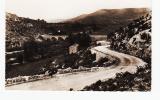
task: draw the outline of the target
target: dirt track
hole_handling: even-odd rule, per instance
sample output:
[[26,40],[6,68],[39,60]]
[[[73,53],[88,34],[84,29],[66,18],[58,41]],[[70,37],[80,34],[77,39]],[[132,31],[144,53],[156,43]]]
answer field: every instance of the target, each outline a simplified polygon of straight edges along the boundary
[[71,88],[73,88],[75,90],[79,90],[83,89],[86,85],[89,85],[99,80],[106,80],[106,79],[114,77],[116,73],[128,71],[131,72],[135,72],[137,68],[137,66],[142,66],[146,63],[141,60],[141,59],[125,54],[114,51],[108,49],[104,46],[97,46],[99,47],[91,48],[99,52],[103,52],[103,53],[111,55],[116,57],[120,59],[120,61],[119,65],[113,65],[109,67],[105,68],[102,68],[97,71],[91,72],[81,72],[66,74],[58,74],[53,77],[53,78],[45,80],[36,81],[34,82],[21,84],[8,87],[5,88],[8,90],[55,90],[59,91],[64,90],[68,90]]

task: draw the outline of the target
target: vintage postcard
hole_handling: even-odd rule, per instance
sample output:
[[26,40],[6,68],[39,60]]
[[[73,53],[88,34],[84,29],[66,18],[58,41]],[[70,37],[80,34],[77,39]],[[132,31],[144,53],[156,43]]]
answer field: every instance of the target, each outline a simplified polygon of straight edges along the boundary
[[5,54],[6,58],[5,69],[5,90],[35,90],[66,91],[151,91],[151,59],[152,45],[151,41],[152,33],[151,25],[152,17],[151,0],[6,0],[5,14],[6,19],[5,42]]

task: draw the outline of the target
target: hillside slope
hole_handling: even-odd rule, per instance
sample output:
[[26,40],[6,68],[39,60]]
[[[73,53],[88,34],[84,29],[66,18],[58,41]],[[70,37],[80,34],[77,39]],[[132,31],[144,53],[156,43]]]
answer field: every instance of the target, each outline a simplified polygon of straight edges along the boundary
[[131,23],[125,27],[121,28],[115,32],[110,34],[109,34],[108,38],[111,42],[111,48],[117,51],[129,54],[140,58],[146,61],[146,62],[150,62],[151,58],[151,26],[151,13],[150,13],[146,15],[141,17],[140,18],[135,20]]
[[145,8],[127,8],[123,9],[102,9],[90,14],[86,14],[82,15],[79,16],[68,20],[63,23],[77,24],[76,23],[83,28],[85,27],[86,28],[91,29],[95,32],[98,32],[98,34],[102,34],[109,33],[114,31],[120,27],[126,26],[128,24],[133,21],[133,20],[145,15],[148,13],[149,9]]
[[135,20],[127,26],[122,28],[121,28],[115,32],[111,33],[108,37],[111,43],[111,49],[115,50],[116,51],[131,55],[140,58],[146,62],[147,64],[143,66],[137,66],[137,72],[133,73],[126,72],[124,73],[118,73],[115,78],[111,78],[107,80],[103,81],[100,80],[93,84],[84,88],[83,91],[127,91],[150,91],[151,89],[151,13],[150,13],[145,16],[140,17],[140,18]]
[[6,49],[19,48],[23,45],[23,42],[27,40],[35,37],[39,34],[45,34],[47,30],[46,31],[46,27],[47,23],[43,20],[33,20],[28,18],[18,17],[17,15],[9,13],[6,13]]

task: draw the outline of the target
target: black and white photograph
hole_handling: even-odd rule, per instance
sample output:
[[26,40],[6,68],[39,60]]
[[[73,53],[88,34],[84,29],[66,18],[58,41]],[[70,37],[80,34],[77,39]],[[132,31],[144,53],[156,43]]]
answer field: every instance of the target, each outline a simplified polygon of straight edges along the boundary
[[42,91],[109,91],[123,91],[136,92],[134,91],[150,92],[152,88],[152,48],[152,9],[151,0],[5,0],[5,74],[5,90],[27,90],[31,91],[35,90]]

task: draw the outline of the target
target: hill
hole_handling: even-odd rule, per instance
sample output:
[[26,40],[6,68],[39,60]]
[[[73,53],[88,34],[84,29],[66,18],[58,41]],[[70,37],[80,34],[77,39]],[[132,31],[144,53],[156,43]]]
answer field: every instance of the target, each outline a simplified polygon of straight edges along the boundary
[[46,21],[38,19],[36,20],[31,19],[27,18],[20,17],[14,14],[6,13],[6,46],[7,50],[14,48],[17,48],[22,47],[23,43],[29,39],[31,39],[36,37],[39,35],[52,33],[52,35],[56,34],[61,35],[65,34],[76,33],[84,31],[89,31],[89,34],[101,35],[102,34],[108,34],[115,31],[116,30],[120,27],[126,26],[127,24],[131,22],[135,19],[139,18],[139,17],[147,14],[149,10],[146,8],[127,8],[125,9],[102,9],[90,14],[85,14],[69,20],[58,23],[47,23]]
[[117,51],[129,54],[140,58],[149,63],[150,63],[151,59],[151,27],[151,13],[150,13],[145,16],[140,17],[140,18],[135,20],[131,23],[129,24],[125,27],[121,28],[115,32],[112,33],[108,35],[108,39],[110,40],[111,44],[111,48]]
[[[124,9],[102,9],[92,13],[88,14],[81,15],[77,17],[73,18],[63,22],[64,23],[73,24],[77,24],[75,25],[79,26],[79,30],[85,29],[89,29],[95,32],[92,34],[104,34],[109,33],[115,31],[115,30],[125,26],[134,20],[142,16],[146,15],[149,11],[149,9],[145,8],[126,8]],[[76,29],[78,30],[77,27]]]
[[46,28],[47,23],[43,20],[37,19],[39,20],[33,20],[28,18],[18,17],[17,15],[9,13],[6,13],[6,49],[8,50],[14,48],[18,48],[22,47],[23,43],[29,39],[36,37],[39,34],[46,34],[48,30]]

